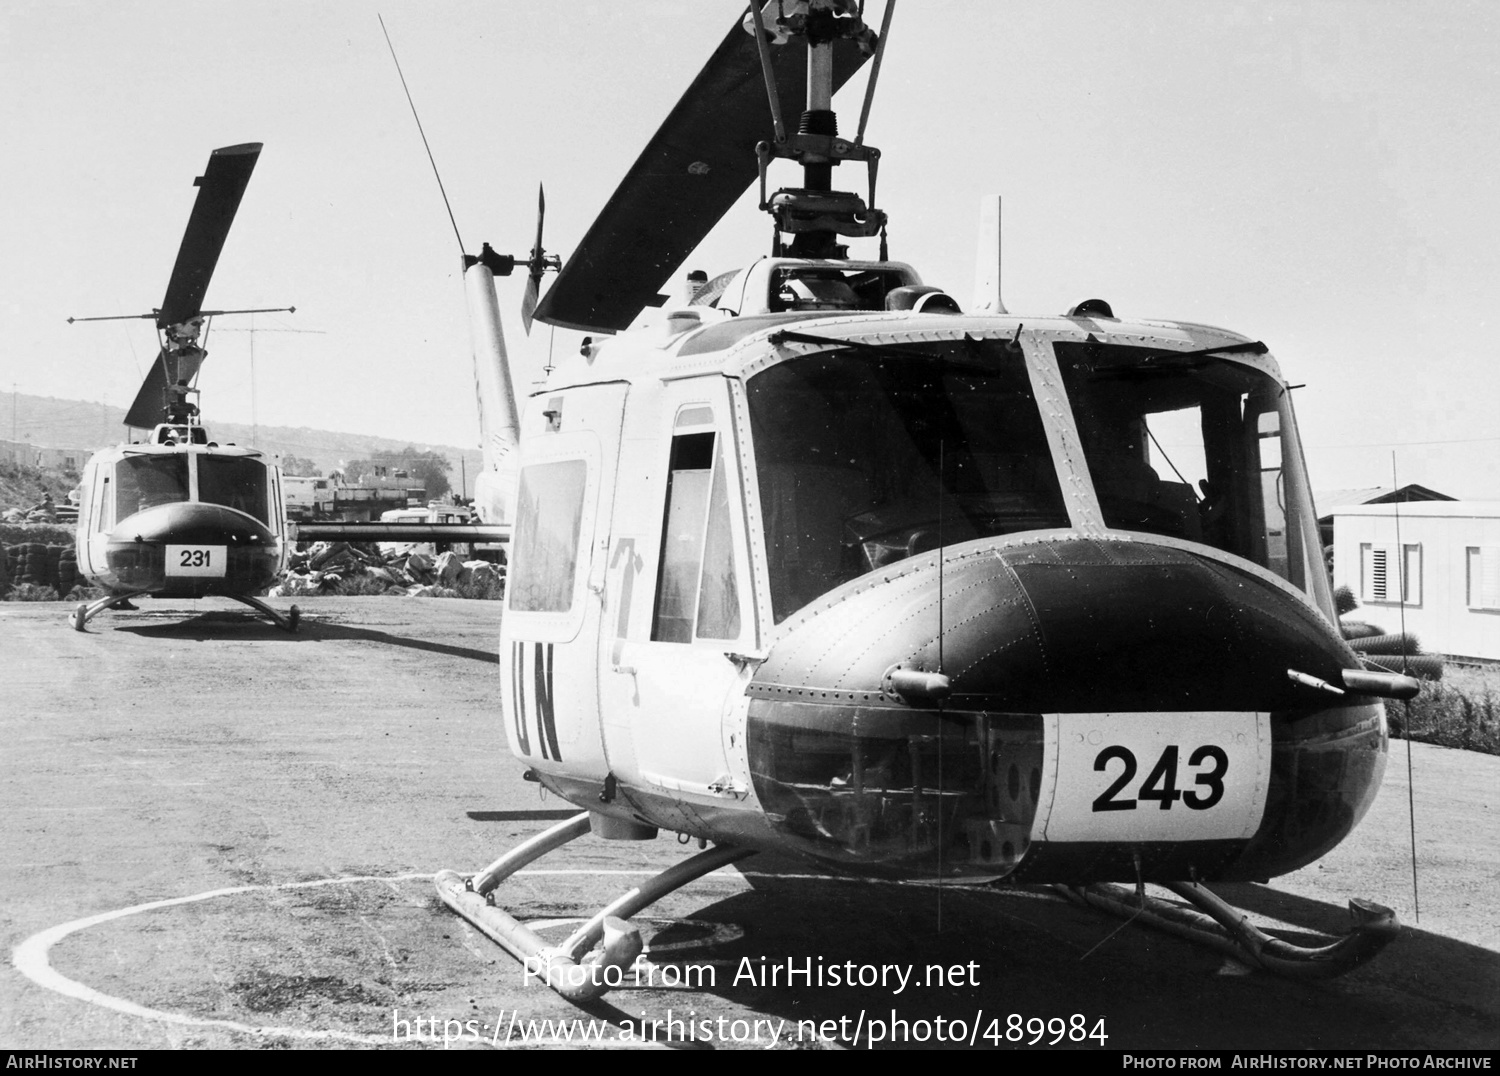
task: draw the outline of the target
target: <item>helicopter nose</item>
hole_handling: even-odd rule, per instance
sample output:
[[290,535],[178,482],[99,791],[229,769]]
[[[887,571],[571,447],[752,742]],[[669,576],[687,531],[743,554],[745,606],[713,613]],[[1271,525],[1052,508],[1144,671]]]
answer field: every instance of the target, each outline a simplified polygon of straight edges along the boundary
[[215,593],[253,593],[273,583],[279,563],[279,541],[266,525],[244,513],[220,505],[198,502],[175,502],[146,508],[120,521],[110,533],[106,548],[106,563],[121,587],[167,596],[195,597]]
[[1070,536],[965,543],[913,559],[847,584],[794,615],[749,686],[748,746],[756,791],[773,822],[807,854],[876,872],[922,863],[947,873],[1046,881],[1270,877],[1309,862],[1339,842],[1369,806],[1383,771],[1386,729],[1378,702],[1340,692],[1342,669],[1360,666],[1331,625],[1291,588],[1231,559],[1177,544]]

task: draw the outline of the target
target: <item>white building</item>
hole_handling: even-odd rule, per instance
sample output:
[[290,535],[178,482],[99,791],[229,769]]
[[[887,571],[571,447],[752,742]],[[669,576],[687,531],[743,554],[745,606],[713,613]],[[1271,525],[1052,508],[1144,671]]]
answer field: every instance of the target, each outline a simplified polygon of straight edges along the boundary
[[1462,501],[1428,501],[1396,504],[1371,504],[1334,509],[1334,583],[1349,588],[1362,605],[1356,617],[1394,633],[1403,629],[1416,635],[1425,651],[1460,657],[1500,661],[1500,502]]

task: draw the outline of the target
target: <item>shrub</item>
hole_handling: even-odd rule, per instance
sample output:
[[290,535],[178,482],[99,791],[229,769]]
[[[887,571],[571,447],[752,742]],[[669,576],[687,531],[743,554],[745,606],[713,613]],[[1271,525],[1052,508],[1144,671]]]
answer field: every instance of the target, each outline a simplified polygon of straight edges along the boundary
[[1388,703],[1386,709],[1395,732],[1400,733],[1409,725],[1411,740],[1500,755],[1500,671],[1450,668],[1448,682],[1424,682],[1420,694],[1408,704]]
[[459,583],[456,588],[456,596],[467,599],[486,600],[503,600],[505,593],[505,578],[491,575]]
[[323,593],[340,596],[360,596],[383,595],[389,592],[392,587],[390,581],[373,575],[360,573],[344,576],[323,591]]

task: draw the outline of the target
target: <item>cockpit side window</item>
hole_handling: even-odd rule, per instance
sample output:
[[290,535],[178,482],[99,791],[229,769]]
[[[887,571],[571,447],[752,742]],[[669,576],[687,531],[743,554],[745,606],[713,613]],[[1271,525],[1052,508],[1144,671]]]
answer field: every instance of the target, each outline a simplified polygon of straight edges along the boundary
[[116,464],[115,519],[121,520],[140,511],[163,504],[189,501],[188,460],[186,454],[154,455],[142,454],[126,456]]
[[839,584],[912,554],[975,538],[1070,525],[1045,432],[1021,356],[1007,351],[1004,341],[967,341],[886,349],[862,346],[785,361],[749,379],[747,390],[774,619],[778,621]]

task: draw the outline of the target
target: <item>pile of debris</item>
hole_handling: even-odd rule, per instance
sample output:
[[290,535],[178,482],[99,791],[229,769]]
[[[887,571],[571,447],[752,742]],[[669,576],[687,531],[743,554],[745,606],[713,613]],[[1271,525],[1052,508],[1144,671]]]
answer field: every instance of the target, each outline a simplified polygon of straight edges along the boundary
[[42,501],[29,507],[13,507],[0,513],[0,522],[11,524],[60,524],[68,526],[76,525],[78,517],[78,505],[72,501],[74,494],[70,494],[68,500],[61,504],[54,503],[50,493],[45,493]]
[[504,596],[505,566],[481,559],[467,559],[451,551],[436,554],[405,552],[383,555],[370,543],[320,542],[291,553],[281,583],[270,591],[270,596],[402,594],[407,596],[458,597],[498,600]]

